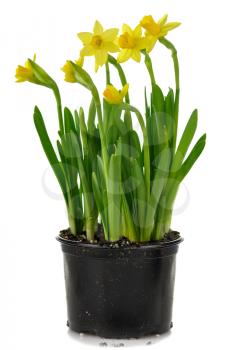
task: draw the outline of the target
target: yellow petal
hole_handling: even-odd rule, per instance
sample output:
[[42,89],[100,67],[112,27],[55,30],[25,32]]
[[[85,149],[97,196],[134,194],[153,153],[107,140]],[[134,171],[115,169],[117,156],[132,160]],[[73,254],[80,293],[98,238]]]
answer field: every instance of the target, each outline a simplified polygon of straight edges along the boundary
[[77,35],[80,40],[81,40],[84,45],[88,45],[91,42],[92,38],[93,35],[91,33],[87,32],[80,32],[82,33],[78,33]]
[[100,22],[96,20],[94,26],[93,31],[95,35],[101,35],[103,32],[103,28]]
[[160,32],[160,25],[157,23],[155,21],[151,15],[147,16],[144,16],[142,20],[140,22],[141,26],[145,29],[151,34],[154,35],[154,36],[159,34]]
[[78,60],[77,59],[75,63],[81,67],[83,66],[84,62],[84,56],[81,56],[81,54]]
[[108,54],[107,51],[100,50],[96,50],[95,54],[95,58],[98,64],[101,66],[105,64],[108,58]]
[[168,18],[168,14],[165,14],[158,22],[158,23],[161,27],[166,23]]
[[166,24],[162,27],[162,30],[167,31],[167,32],[174,29],[182,24],[179,22],[171,22]]
[[139,37],[143,36],[142,35],[142,28],[140,24],[138,25],[137,25],[133,32],[134,36]]
[[118,34],[118,31],[120,31],[116,28],[111,28],[113,29],[109,29],[103,32],[102,35],[103,40],[108,41],[114,41],[116,38]]
[[147,38],[149,37],[144,37],[146,38],[140,38],[137,43],[136,48],[138,50],[142,50],[146,48],[147,48],[148,44],[149,46],[149,41],[151,41]]
[[140,51],[136,50],[133,50],[132,55],[131,54],[132,59],[136,61],[136,62],[140,62],[141,60],[141,55]]
[[147,42],[146,43],[146,50],[149,54],[152,51],[158,39],[158,37],[154,37],[149,35],[149,36],[146,37]]
[[89,45],[84,47],[83,47],[80,53],[82,57],[83,56],[90,56],[94,55],[94,51],[92,47]]
[[68,82],[73,83],[77,82],[72,65],[69,61],[66,61],[65,65],[60,69],[65,73],[65,77],[64,80]]
[[129,86],[129,84],[125,84],[121,92],[121,94],[124,98],[128,92]]
[[119,52],[117,59],[118,62],[121,63],[122,63],[130,59],[132,54],[132,50],[130,49],[123,49],[123,50]]
[[115,44],[111,42],[106,42],[108,43],[104,43],[104,49],[109,52],[114,53],[119,51],[119,49],[118,45]]
[[126,24],[123,24],[122,28],[122,32],[125,33],[126,32],[130,34],[131,35],[133,35],[133,32],[130,26]]
[[111,85],[107,85],[107,86],[103,94],[107,102],[111,104],[119,104],[121,103],[123,98],[121,96],[119,92],[115,87]]

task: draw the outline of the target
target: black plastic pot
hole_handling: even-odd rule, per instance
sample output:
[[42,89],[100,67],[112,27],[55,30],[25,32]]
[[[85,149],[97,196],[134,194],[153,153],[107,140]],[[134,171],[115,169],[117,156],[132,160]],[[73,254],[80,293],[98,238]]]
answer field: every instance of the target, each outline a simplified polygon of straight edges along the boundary
[[63,239],[59,235],[58,240],[61,244],[64,257],[64,267],[67,299],[68,325],[74,332],[95,334],[105,338],[137,338],[151,334],[161,334],[170,330],[172,326],[172,312],[176,259],[176,254],[182,238],[166,243],[133,247],[111,248],[95,245],[75,242]]

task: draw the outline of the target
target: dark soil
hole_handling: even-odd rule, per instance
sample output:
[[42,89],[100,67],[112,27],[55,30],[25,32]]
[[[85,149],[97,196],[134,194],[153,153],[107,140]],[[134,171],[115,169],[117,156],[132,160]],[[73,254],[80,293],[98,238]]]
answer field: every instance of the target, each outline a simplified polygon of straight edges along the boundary
[[123,247],[136,247],[160,243],[165,243],[170,242],[176,240],[181,237],[179,232],[170,230],[168,233],[166,233],[163,239],[159,241],[139,242],[131,242],[128,238],[124,237],[121,237],[118,241],[112,242],[105,240],[104,235],[103,229],[101,225],[99,225],[93,241],[91,241],[87,240],[86,233],[84,232],[80,235],[75,236],[71,233],[69,228],[65,230],[60,231],[60,237],[67,240],[79,242],[89,244],[97,244],[104,247],[116,248]]

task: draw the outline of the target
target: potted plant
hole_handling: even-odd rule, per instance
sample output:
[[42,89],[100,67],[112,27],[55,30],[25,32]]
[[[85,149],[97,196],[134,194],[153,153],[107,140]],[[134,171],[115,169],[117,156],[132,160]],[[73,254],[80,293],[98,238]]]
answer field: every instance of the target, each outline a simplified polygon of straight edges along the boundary
[[[174,203],[180,184],[204,149],[206,138],[205,134],[200,138],[192,149],[188,152],[197,127],[198,113],[194,110],[188,121],[178,144],[177,140],[180,86],[179,81],[179,67],[176,48],[165,38],[169,31],[179,26],[178,22],[168,23],[166,14],[157,22],[150,16],[145,16],[134,30],[124,23],[121,34],[117,28],[104,30],[99,21],[95,22],[93,33],[83,31],[77,35],[83,44],[78,61],[67,61],[62,69],[65,74],[65,80],[70,83],[77,83],[89,90],[91,99],[87,115],[82,107],[72,113],[66,106],[63,110],[59,89],[55,81],[34,60],[28,59],[25,66],[17,66],[16,77],[18,82],[27,81],[47,87],[53,91],[57,106],[59,126],[56,152],[48,135],[42,115],[37,106],[34,111],[34,122],[44,151],[61,187],[68,214],[69,228],[60,232],[57,239],[61,244],[64,257],[64,267],[67,297],[68,325],[75,332],[90,333],[109,338],[127,338],[167,332],[172,327],[172,309],[176,254],[182,238],[178,232],[171,230],[171,222]],[[129,86],[121,64],[130,59],[139,63],[143,57],[150,80],[150,87],[145,90],[145,113],[141,113],[129,97]],[[172,54],[175,78],[175,89],[170,88],[167,94],[163,92],[156,82],[150,54],[157,43],[164,45]],[[86,56],[95,56],[95,71],[105,65],[106,79],[106,88],[102,97],[91,77],[83,67]],[[111,69],[117,70],[122,86],[119,90],[113,85]],[[139,130],[135,127],[134,119],[138,120]]]

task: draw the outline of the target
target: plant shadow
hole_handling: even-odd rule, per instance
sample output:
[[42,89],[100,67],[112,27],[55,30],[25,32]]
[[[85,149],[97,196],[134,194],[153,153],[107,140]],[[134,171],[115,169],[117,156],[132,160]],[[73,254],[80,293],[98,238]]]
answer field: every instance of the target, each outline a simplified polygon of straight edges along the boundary
[[68,329],[68,334],[70,338],[82,344],[90,346],[107,347],[113,347],[117,348],[124,347],[147,346],[154,345],[166,339],[171,336],[171,331],[161,335],[155,335],[147,336],[137,339],[107,339],[103,338],[93,335],[78,333],[72,331],[72,330]]

